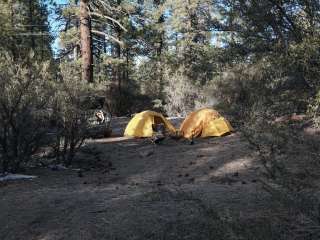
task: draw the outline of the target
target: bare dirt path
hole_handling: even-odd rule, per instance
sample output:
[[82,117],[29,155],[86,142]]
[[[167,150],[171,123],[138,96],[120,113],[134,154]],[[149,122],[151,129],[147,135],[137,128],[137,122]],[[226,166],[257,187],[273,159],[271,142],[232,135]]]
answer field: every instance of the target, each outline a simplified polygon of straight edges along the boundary
[[[35,169],[28,172],[39,177],[35,180],[11,182],[0,186],[0,239],[6,240],[17,239],[33,239],[42,240],[65,239],[71,240],[88,239],[223,239],[223,234],[216,220],[236,216],[250,219],[251,214],[261,210],[268,197],[262,193],[258,181],[261,167],[250,150],[246,142],[242,140],[240,134],[236,133],[222,138],[198,139],[193,146],[184,141],[166,140],[163,144],[155,146],[146,139],[129,139],[118,137],[88,141],[78,158],[84,161],[98,163],[103,167],[88,168],[83,173],[83,177],[79,177],[76,171],[68,170],[54,171],[47,169]],[[115,126],[116,134],[120,134],[128,119],[120,119]]]

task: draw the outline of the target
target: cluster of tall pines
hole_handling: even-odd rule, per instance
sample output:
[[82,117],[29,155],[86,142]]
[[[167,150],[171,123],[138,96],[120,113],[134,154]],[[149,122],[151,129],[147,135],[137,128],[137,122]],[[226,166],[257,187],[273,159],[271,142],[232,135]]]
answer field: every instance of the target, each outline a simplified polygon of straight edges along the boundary
[[[268,106],[279,105],[280,111],[302,112],[307,110],[310,98],[316,97],[319,75],[319,3],[315,1],[286,1],[280,0],[256,1],[194,0],[182,1],[178,0],[114,1],[90,0],[92,1],[70,1],[59,9],[64,26],[60,34],[60,47],[59,58],[65,61],[75,61],[82,66],[81,72],[83,81],[101,83],[106,86],[106,93],[114,112],[118,114],[132,113],[147,107],[153,107],[172,115],[183,114],[195,108],[207,105],[222,104],[228,109],[243,107],[251,107],[259,101]],[[289,104],[280,104],[284,101],[292,104],[284,109]]]
[[[277,105],[284,101],[293,103],[286,111],[300,112],[307,110],[310,99],[317,96],[319,77],[319,48],[320,2],[311,0],[269,0],[265,1],[227,0],[77,0],[56,1],[6,0],[1,2],[0,30],[1,50],[10,53],[13,59],[24,58],[33,50],[36,59],[43,61],[51,60],[53,74],[59,79],[60,64],[69,64],[74,70],[73,75],[77,75],[82,81],[95,86],[106,96],[113,112],[118,115],[127,114],[147,108],[155,108],[171,115],[183,114],[197,107],[220,104],[230,109],[242,107],[251,107],[259,101],[268,106]],[[54,38],[58,38],[58,45],[53,53],[51,48]],[[49,27],[49,20],[56,23]]]

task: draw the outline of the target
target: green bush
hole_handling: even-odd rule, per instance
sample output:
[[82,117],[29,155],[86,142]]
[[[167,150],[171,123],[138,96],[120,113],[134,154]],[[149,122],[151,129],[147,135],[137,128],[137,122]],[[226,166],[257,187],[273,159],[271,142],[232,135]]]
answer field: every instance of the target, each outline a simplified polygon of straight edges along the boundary
[[91,116],[87,115],[87,110],[82,101],[83,97],[88,96],[92,93],[92,86],[88,85],[88,83],[82,81],[80,77],[80,68],[74,63],[65,62],[60,64],[61,81],[56,84],[54,111],[54,118],[56,119],[57,133],[56,143],[54,145],[54,149],[56,153],[58,161],[62,161],[65,165],[71,165],[76,152],[82,145],[87,136],[88,120]]
[[0,58],[0,144],[1,160],[1,169],[3,172],[8,171],[18,171],[22,165],[26,163],[30,160],[32,155],[39,149],[42,141],[46,136],[48,126],[47,124],[49,116],[46,112],[52,102],[52,93],[53,89],[48,62],[42,63],[38,63],[34,61],[32,54],[28,59],[24,60],[15,61],[7,54],[0,53]]

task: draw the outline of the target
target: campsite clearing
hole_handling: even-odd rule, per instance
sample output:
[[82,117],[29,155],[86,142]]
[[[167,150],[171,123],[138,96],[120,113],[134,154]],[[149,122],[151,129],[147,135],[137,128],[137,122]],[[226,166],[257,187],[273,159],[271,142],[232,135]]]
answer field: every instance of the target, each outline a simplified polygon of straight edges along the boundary
[[[148,139],[130,139],[122,137],[109,138],[89,141],[78,156],[83,172],[80,177],[77,171],[67,170],[54,171],[44,168],[29,170],[26,174],[35,175],[39,177],[29,181],[17,181],[0,185],[0,239],[31,239],[42,240],[65,239],[73,240],[84,239],[208,239],[214,235],[224,237],[221,226],[233,218],[241,218],[243,223],[249,222],[260,213],[267,210],[269,196],[261,191],[259,180],[262,169],[248,145],[237,132],[226,137],[197,139],[194,145],[189,145],[187,141],[165,140],[161,145],[151,145]],[[123,118],[116,122],[114,133],[123,131],[128,119]]]

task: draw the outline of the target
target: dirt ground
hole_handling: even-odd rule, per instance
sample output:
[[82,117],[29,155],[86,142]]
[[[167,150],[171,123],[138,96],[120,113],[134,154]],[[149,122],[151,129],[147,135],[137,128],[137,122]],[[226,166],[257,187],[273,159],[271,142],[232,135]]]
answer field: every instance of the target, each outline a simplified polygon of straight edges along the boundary
[[[122,137],[117,137],[88,141],[77,157],[84,170],[80,173],[75,169],[54,171],[46,168],[36,168],[28,170],[27,174],[37,175],[38,179],[11,182],[0,185],[0,240],[23,239],[47,240],[62,239],[74,240],[85,239],[112,239],[116,240],[143,239],[219,239],[219,226],[215,223],[216,218],[225,219],[236,216],[250,221],[251,216],[264,209],[264,205],[268,202],[268,195],[263,192],[260,185],[261,167],[247,144],[237,132],[229,136],[196,140],[194,145],[190,145],[185,141],[165,140],[161,145],[152,145],[148,139],[129,139]],[[120,135],[127,121],[124,117],[113,125],[115,135]]]

